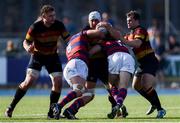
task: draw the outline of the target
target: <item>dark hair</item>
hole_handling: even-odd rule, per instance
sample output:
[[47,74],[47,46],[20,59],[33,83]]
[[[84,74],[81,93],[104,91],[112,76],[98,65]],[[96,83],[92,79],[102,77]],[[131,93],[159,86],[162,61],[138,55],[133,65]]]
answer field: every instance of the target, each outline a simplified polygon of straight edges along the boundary
[[132,10],[126,14],[127,17],[134,16],[132,17],[136,20],[140,20],[140,15],[137,11],[133,10]]
[[55,11],[54,7],[50,5],[45,5],[41,8],[40,12],[40,16],[42,16],[42,15],[52,11]]

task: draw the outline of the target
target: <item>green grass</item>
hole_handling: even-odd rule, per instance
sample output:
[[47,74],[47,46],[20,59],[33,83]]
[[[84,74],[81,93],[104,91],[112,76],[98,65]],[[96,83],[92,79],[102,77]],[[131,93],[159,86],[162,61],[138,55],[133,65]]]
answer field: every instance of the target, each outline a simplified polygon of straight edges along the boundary
[[[160,99],[164,108],[167,110],[167,114],[164,119],[155,119],[157,112],[155,112],[151,115],[146,117],[145,113],[149,107],[149,103],[144,99],[140,96],[127,96],[125,103],[129,113],[129,117],[122,119],[123,118],[113,119],[107,119],[106,115],[110,110],[110,105],[108,101],[106,96],[96,96],[94,100],[86,106],[81,109],[76,116],[80,119],[76,120],[73,120],[73,122],[125,122],[180,122],[180,95],[162,95],[164,96],[160,96]],[[7,97],[3,96],[5,97],[0,97],[0,122],[50,122],[50,120],[46,120],[47,109],[48,111],[49,97],[47,96],[25,96],[17,106],[15,110],[12,118],[8,118],[4,117],[4,112],[6,108],[10,102],[12,98],[13,97]],[[72,121],[65,119],[60,119],[58,122],[72,122]],[[52,122],[56,122],[58,121],[56,120],[51,120],[51,123]]]

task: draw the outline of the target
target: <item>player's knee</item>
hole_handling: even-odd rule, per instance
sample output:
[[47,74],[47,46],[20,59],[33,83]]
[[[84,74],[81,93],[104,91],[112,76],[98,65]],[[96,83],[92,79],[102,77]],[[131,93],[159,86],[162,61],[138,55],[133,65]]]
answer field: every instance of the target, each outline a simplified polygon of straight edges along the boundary
[[26,80],[22,82],[19,86],[19,88],[24,89],[22,90],[26,90],[34,83],[30,81],[26,81]]
[[27,69],[27,72],[25,80],[21,83],[19,87],[24,90],[27,90],[37,79],[39,75],[39,71],[31,69]]
[[38,78],[35,78],[32,76],[27,75],[25,80],[20,84],[20,88],[27,90],[36,80]]
[[73,87],[73,89],[76,93],[78,97],[82,96],[83,92],[84,94],[85,89],[83,85],[79,84],[73,84],[72,89]]
[[36,79],[39,77],[39,71],[29,68],[27,70],[26,76],[29,77],[31,77],[29,78],[33,80]]
[[60,72],[54,72],[49,75],[52,81],[53,82],[58,83],[62,83],[62,73]]
[[62,74],[59,72],[54,72],[56,73],[51,73],[50,76],[52,82],[56,84],[61,84],[62,82]]

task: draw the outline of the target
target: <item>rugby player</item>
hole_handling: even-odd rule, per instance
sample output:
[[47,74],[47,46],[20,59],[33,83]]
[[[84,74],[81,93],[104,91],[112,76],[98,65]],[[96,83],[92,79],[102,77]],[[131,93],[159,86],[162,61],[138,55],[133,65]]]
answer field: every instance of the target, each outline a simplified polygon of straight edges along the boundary
[[[147,30],[140,25],[140,14],[136,11],[131,11],[127,13],[127,25],[131,32],[129,33],[124,37],[120,33],[115,35],[113,36],[117,39],[119,39],[124,43],[130,46],[133,50],[138,62],[139,66],[136,70],[135,74],[133,78],[133,82],[132,84],[133,88],[137,91],[152,104],[151,105],[150,109],[147,112],[146,114],[149,115],[155,111],[157,108],[157,114],[156,118],[162,118],[165,116],[166,112],[166,110],[162,108],[158,95],[154,87],[153,88],[153,84],[155,81],[155,77],[158,67],[159,63],[156,57],[155,56],[153,49],[152,49],[150,44],[148,35]],[[110,26],[107,27],[111,28]]]
[[[89,72],[87,80],[86,87],[92,91],[93,93],[96,86],[97,81],[100,80],[104,85],[109,94],[108,97],[109,100],[111,104],[113,110],[114,105],[115,106],[116,106],[116,102],[110,92],[110,87],[108,83],[108,67],[107,56],[101,51],[100,51],[90,56],[89,68]],[[88,20],[89,25],[86,26],[83,30],[83,31],[90,30],[97,28],[98,28],[97,24],[102,23],[102,19],[100,13],[97,11],[93,11],[89,13]],[[113,36],[108,33],[106,33],[105,38],[102,40],[115,40],[114,36],[117,33],[115,31],[111,30],[109,30],[111,34],[112,33],[114,32],[114,34]],[[124,106],[122,106],[123,109],[121,113],[123,114],[123,117],[126,117],[128,113],[127,114],[126,107]],[[98,43],[95,39],[95,41],[90,42],[90,46],[91,48],[97,44]],[[94,93],[93,95],[91,99],[88,103],[94,98]],[[112,32],[110,31],[114,31]]]
[[[112,40],[114,41],[104,41],[100,44],[95,46],[91,49],[89,53],[92,54],[100,50],[102,50],[108,57],[107,56],[108,62],[109,79],[108,81],[110,85],[110,92],[116,102],[116,107],[115,105],[112,109],[112,111],[109,115],[108,113],[108,118],[113,119],[117,114],[119,110],[123,105],[123,103],[126,97],[127,93],[128,82],[129,82],[134,72],[135,62],[133,58],[130,54],[128,48],[126,48],[120,41],[116,41]],[[124,115],[123,113],[122,115]]]
[[68,45],[66,48],[66,55],[68,59],[68,62],[64,69],[63,74],[65,79],[72,89],[64,98],[57,103],[52,105],[52,109],[54,113],[54,117],[55,119],[59,119],[62,108],[67,104],[73,100],[76,99],[69,107],[64,110],[63,114],[66,118],[71,119],[77,119],[75,116],[78,111],[80,107],[84,106],[92,97],[93,96],[93,92],[85,86],[88,74],[89,54],[89,44],[93,39],[93,38],[97,37],[100,39],[104,37],[104,35],[101,31],[97,30],[86,30],[88,31],[83,31],[78,33],[73,36],[72,37],[68,43]]
[[[61,62],[57,53],[57,43],[60,37],[65,41],[69,40],[70,33],[69,35],[69,33],[62,22],[57,20],[56,17],[56,13],[54,8],[50,5],[45,5],[41,8],[40,12],[40,16],[39,19],[32,24],[29,29],[26,35],[26,37],[23,43],[23,46],[25,49],[31,56],[27,69],[25,81],[21,82],[17,89],[13,99],[6,111],[4,116],[11,117],[12,117],[12,114],[17,104],[22,98],[26,93],[30,86],[38,79],[42,66],[46,66],[45,67],[48,72],[52,82],[52,86],[50,96],[50,104],[55,103],[59,100],[60,95],[62,86],[62,69]],[[53,118],[53,113],[50,107],[49,106],[48,118]]]

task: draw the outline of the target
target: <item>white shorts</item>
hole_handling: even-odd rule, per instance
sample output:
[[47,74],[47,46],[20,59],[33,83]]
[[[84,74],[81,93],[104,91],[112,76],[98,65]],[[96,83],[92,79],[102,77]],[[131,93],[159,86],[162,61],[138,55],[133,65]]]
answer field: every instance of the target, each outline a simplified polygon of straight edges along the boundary
[[86,81],[88,74],[88,69],[87,65],[83,60],[79,59],[73,59],[69,61],[66,65],[63,72],[64,77],[67,82],[70,86],[71,88],[72,86],[72,84],[70,80],[72,77],[79,76],[82,78],[84,78]]
[[108,60],[109,66],[108,71],[109,69],[109,73],[114,74],[118,74],[122,71],[125,71],[133,74],[135,69],[135,62],[133,58],[130,54],[123,52],[116,52],[112,54],[113,55],[108,56]]

